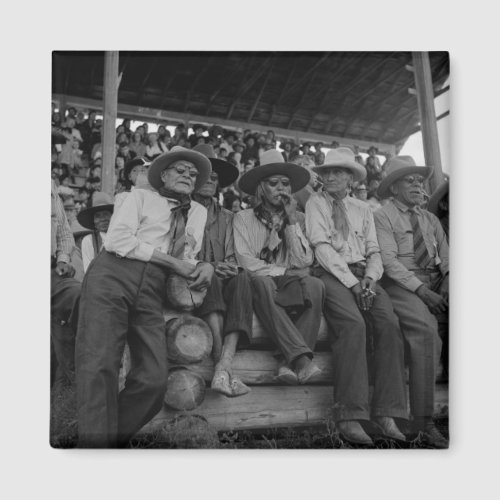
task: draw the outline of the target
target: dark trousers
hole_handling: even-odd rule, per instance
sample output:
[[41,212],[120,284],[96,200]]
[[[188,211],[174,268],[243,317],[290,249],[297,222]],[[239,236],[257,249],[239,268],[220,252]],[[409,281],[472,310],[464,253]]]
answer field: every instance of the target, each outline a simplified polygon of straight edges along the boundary
[[395,311],[397,315],[405,341],[409,366],[410,409],[414,417],[432,416],[434,411],[434,402],[436,371],[442,344],[438,334],[437,320],[418,296],[414,293],[401,287],[391,280],[385,280],[384,287],[391,299]]
[[[103,250],[90,265],[83,282],[76,345],[76,371],[79,445],[83,447],[109,447],[122,446],[161,409],[166,388],[167,374],[167,354],[164,319],[162,313],[162,300],[165,293],[166,271],[158,265],[115,256]],[[118,378],[121,360],[126,340],[130,346],[131,368],[126,379],[124,389],[118,394]]]
[[249,341],[252,337],[252,323],[253,317],[252,292],[249,273],[242,269],[236,276],[224,280],[218,277],[214,274],[204,302],[196,311],[196,315],[202,317],[214,312],[218,312],[224,315],[224,325],[223,334],[226,335],[233,332],[240,332],[245,334]]
[[321,320],[321,316],[324,299],[324,287],[322,282],[317,278],[310,276],[303,278],[303,282],[308,292],[312,304],[310,308],[305,308],[300,316],[293,322],[284,308],[275,303],[275,299],[277,287],[272,277],[266,276],[258,276],[252,275],[251,279],[253,290],[253,300],[255,312],[265,329],[277,345],[281,353],[289,364],[301,355],[306,355],[312,358]]
[[70,382],[74,382],[75,372],[75,341],[79,304],[81,289],[81,283],[73,278],[58,276],[54,268],[51,271],[51,341],[54,357],[52,360],[52,365],[57,364],[59,369]]
[[[368,420],[372,416],[385,416],[401,418],[408,418],[407,410],[404,375],[404,356],[403,341],[399,328],[398,321],[387,293],[377,284],[375,290],[377,295],[370,311],[362,314],[351,291],[347,288],[334,276],[323,270],[319,270],[318,275],[325,285],[326,294],[324,312],[329,329],[333,356],[334,380],[334,406],[333,417],[336,421],[347,420]],[[366,326],[365,321],[369,321],[372,329],[374,348],[372,360],[373,378],[373,392],[370,412],[368,368],[366,349]]]

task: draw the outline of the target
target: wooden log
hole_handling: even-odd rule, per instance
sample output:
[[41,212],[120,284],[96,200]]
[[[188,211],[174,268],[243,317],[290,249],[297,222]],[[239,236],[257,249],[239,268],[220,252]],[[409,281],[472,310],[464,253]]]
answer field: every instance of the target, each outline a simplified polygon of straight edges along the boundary
[[166,288],[167,300],[172,307],[183,312],[190,312],[201,305],[206,295],[206,290],[202,292],[201,291],[191,290],[187,279],[176,274],[171,274],[167,279]]
[[[252,388],[252,392],[237,398],[228,398],[207,388],[206,396],[202,404],[193,411],[184,412],[190,415],[202,415],[212,427],[219,431],[321,425],[331,418],[331,414],[333,403],[333,386],[257,386]],[[180,414],[165,407],[146,425],[142,428],[139,434],[155,431]],[[435,399],[435,415],[442,415],[448,404],[448,385],[437,385]]]
[[201,376],[193,372],[186,368],[176,368],[171,370],[167,379],[167,390],[164,399],[165,404],[172,409],[185,411],[197,408],[203,402],[205,395],[205,383]]
[[201,361],[209,356],[211,352],[213,343],[212,332],[206,323],[201,319],[187,314],[184,314],[167,322],[167,347],[168,359],[177,364],[196,363]]
[[[233,359],[232,366],[233,374],[237,376],[246,384],[252,385],[273,384],[280,384],[275,378],[278,368],[278,364],[271,351],[241,350],[236,353]],[[320,383],[332,383],[333,371],[331,352],[315,352],[314,357],[315,362],[323,371],[317,382]],[[201,362],[190,365],[189,368],[194,372],[200,375],[206,382],[210,382],[213,376],[214,366],[213,361],[209,356]]]

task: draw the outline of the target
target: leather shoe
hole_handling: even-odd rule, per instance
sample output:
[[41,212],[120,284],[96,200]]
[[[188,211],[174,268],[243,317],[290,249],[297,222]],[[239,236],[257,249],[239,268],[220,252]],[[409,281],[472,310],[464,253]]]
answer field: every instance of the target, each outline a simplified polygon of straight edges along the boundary
[[276,379],[284,383],[291,385],[297,385],[298,383],[298,378],[296,373],[290,368],[286,365],[284,364],[279,367],[278,374],[277,373]]
[[297,374],[299,384],[305,384],[308,382],[314,382],[321,375],[322,371],[314,362],[310,362],[304,369],[300,370]]
[[426,443],[434,448],[439,449],[447,449],[449,446],[449,442],[441,433],[437,428],[433,422],[428,422],[422,430],[423,434],[423,439]]
[[355,420],[346,420],[335,423],[338,430],[342,438],[351,443],[360,445],[369,446],[373,446],[373,442],[363,429],[359,422]]
[[387,438],[399,441],[406,442],[406,437],[401,432],[398,428],[393,418],[385,416],[375,417],[374,421],[380,429],[383,436]]

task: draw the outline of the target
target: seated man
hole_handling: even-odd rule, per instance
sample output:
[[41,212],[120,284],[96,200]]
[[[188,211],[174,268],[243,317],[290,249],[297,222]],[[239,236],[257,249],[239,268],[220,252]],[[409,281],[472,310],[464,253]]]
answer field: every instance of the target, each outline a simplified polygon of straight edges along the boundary
[[[217,201],[219,189],[232,184],[237,178],[239,174],[237,167],[228,162],[217,158],[212,146],[207,144],[199,144],[192,149],[203,154],[211,161],[212,173],[206,183],[193,195],[193,199],[203,205],[208,211],[207,220],[202,248],[198,258],[212,264],[216,270],[205,299],[201,307],[197,309],[196,314],[204,319],[212,330],[214,342],[213,351],[215,370],[211,386],[216,391],[230,397],[240,396],[249,392],[250,388],[232,374],[231,366],[240,334],[244,334],[248,340],[252,338],[252,326],[253,312],[251,287],[248,273],[237,266],[234,250],[233,227],[233,213],[221,207]],[[221,344],[224,333],[224,345]]]
[[[354,181],[360,182],[366,177],[366,169],[355,161],[354,154],[349,148],[339,147],[328,152],[323,165],[313,168],[321,175],[325,191],[311,195],[306,206],[306,221],[307,235],[314,249],[318,263],[317,274],[325,284],[326,294],[324,313],[331,333],[334,371],[334,419],[341,434],[349,441],[370,446],[372,441],[361,426],[358,420],[373,420],[380,428],[382,434],[389,438],[405,441],[405,437],[397,428],[394,418],[407,418],[404,372],[403,340],[400,333],[397,319],[388,296],[377,283],[383,272],[372,212],[367,204],[346,195]],[[365,320],[370,322],[374,343],[372,363],[374,387],[370,410]]]
[[62,201],[57,192],[57,188],[53,180],[51,186],[51,338],[54,356],[51,369],[58,367],[60,375],[59,382],[74,383],[75,372],[74,363],[74,341],[78,316],[81,283],[74,278],[75,270],[71,264],[71,254],[75,245],[74,239],[64,210]]
[[387,161],[387,175],[382,181],[377,191],[381,198],[394,197],[375,213],[375,224],[385,272],[384,288],[390,296],[401,327],[408,351],[410,374],[410,405],[415,431],[422,431],[429,444],[439,448],[446,448],[448,443],[435,426],[432,419],[434,408],[434,393],[437,367],[441,346],[436,317],[447,317],[448,307],[448,247],[444,232],[436,216],[420,208],[423,198],[423,183],[433,170],[429,166],[416,166],[414,159],[408,156],[398,156]]
[[[320,323],[325,288],[319,279],[310,276],[309,266],[313,263],[313,253],[304,235],[304,215],[297,211],[297,203],[292,194],[307,185],[311,174],[303,167],[285,162],[278,150],[269,150],[260,155],[260,166],[247,171],[238,182],[241,190],[255,197],[257,204],[254,208],[238,212],[233,218],[235,248],[238,263],[250,272],[253,289],[254,309],[266,330],[279,347],[280,366],[277,379],[290,384],[306,383],[319,375],[321,371],[312,360]],[[287,314],[293,314],[294,322]]]
[[109,194],[101,192],[94,192],[92,199],[92,206],[83,210],[77,215],[77,219],[80,224],[91,231],[91,234],[86,235],[83,239],[81,248],[84,273],[86,272],[90,264],[103,248],[114,206],[112,198]]
[[[214,270],[211,264],[196,261],[195,256],[200,252],[207,212],[205,208],[190,199],[191,192],[205,183],[212,170],[207,158],[199,153],[177,147],[155,159],[148,172],[149,183],[156,190],[136,189],[129,194],[118,211],[113,214],[108,231],[104,251],[100,252],[86,273],[82,287],[81,303],[76,344],[76,371],[79,444],[85,447],[106,447],[125,446],[131,437],[161,409],[167,383],[167,354],[164,318],[162,312],[167,277],[172,272],[194,281],[189,286],[194,290],[205,289],[210,283]],[[118,377],[122,355],[126,340],[130,348],[131,368],[127,376],[124,389],[118,394]]]

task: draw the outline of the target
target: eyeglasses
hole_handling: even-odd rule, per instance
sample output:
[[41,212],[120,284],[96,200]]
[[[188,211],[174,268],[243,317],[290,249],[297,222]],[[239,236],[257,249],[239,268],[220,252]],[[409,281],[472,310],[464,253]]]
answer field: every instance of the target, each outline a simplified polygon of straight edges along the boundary
[[270,186],[273,187],[276,187],[281,181],[282,186],[286,187],[290,186],[290,180],[285,178],[285,179],[274,178],[270,178],[264,181]]
[[194,179],[198,176],[199,173],[197,169],[191,168],[187,166],[180,164],[179,165],[171,166],[164,170],[168,170],[173,169],[178,173],[182,175],[183,174],[187,172],[188,172],[189,176]]
[[418,175],[410,175],[403,177],[403,180],[409,184],[412,184],[416,182],[420,184],[423,184],[425,180],[426,179],[422,176]]

